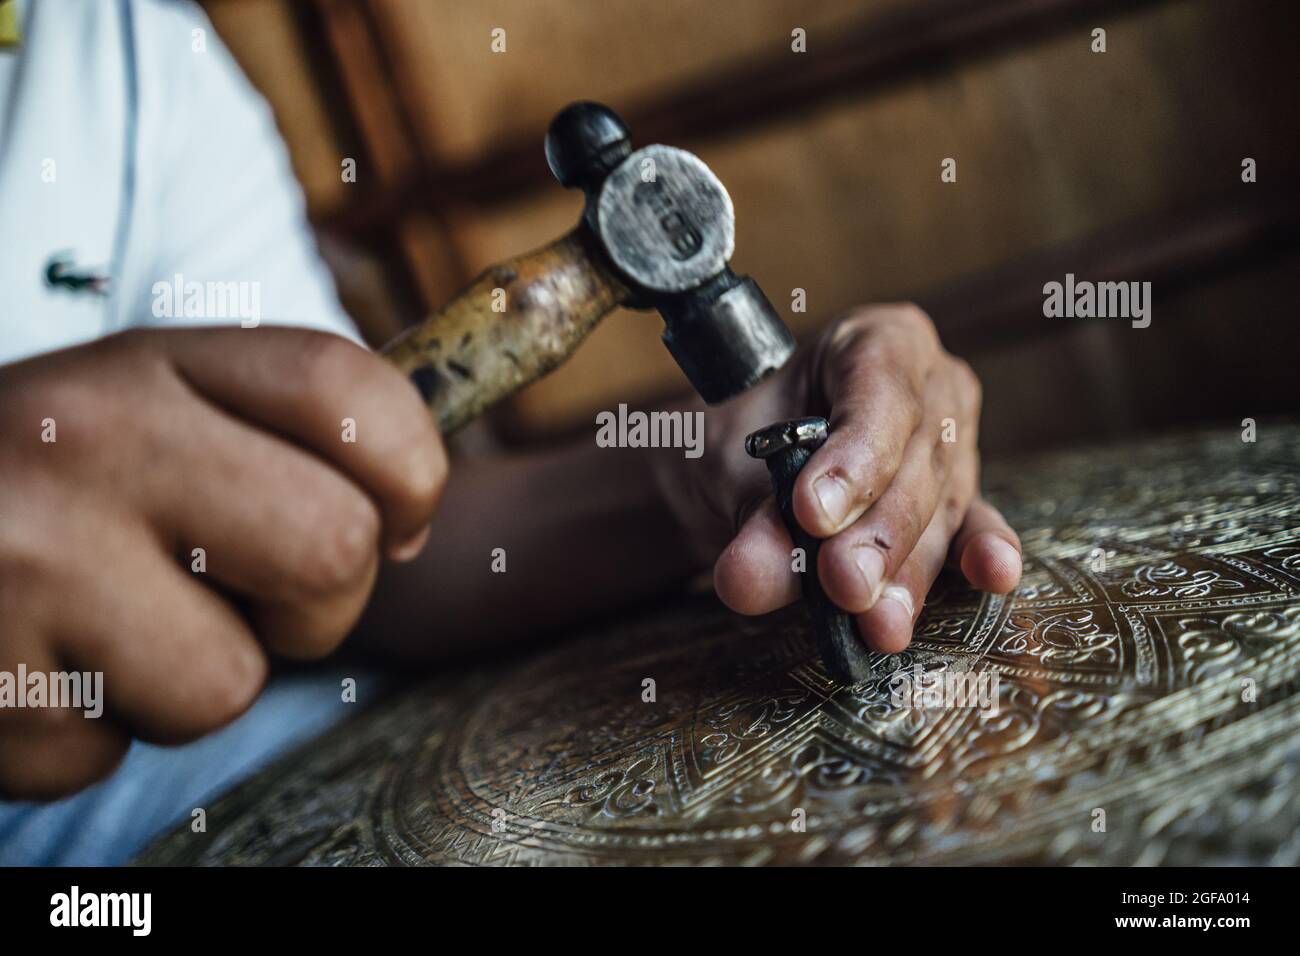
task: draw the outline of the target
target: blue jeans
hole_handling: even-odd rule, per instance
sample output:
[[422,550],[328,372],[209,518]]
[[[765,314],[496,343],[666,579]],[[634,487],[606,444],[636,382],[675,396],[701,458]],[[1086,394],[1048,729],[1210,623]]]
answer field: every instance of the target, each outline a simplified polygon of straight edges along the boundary
[[[212,800],[297,744],[307,741],[376,697],[382,683],[380,676],[351,669],[281,675],[271,681],[250,710],[230,726],[188,745],[168,748],[134,742],[121,765],[108,780],[53,804],[0,802],[0,865],[119,865],[127,862],[161,832],[190,819],[194,808],[209,806]],[[356,703],[343,703],[341,682],[347,676],[357,680]]]

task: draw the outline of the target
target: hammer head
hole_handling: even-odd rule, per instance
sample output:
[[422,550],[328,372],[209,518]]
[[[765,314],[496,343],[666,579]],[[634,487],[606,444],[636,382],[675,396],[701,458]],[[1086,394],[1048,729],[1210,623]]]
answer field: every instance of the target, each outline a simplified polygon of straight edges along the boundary
[[546,139],[547,163],[562,186],[583,189],[586,199],[583,219],[603,260],[632,293],[631,308],[656,308],[666,321],[663,341],[698,393],[710,405],[727,400],[779,369],[794,351],[795,340],[752,278],[734,275],[728,264],[734,249],[734,208],[725,188],[703,162],[687,151],[656,144],[632,151],[628,129],[611,109],[596,103],[580,102],[566,107],[551,123]]

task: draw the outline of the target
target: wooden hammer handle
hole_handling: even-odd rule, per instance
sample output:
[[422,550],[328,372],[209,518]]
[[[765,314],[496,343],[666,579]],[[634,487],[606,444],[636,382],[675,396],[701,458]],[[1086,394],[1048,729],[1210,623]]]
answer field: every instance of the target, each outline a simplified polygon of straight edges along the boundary
[[627,297],[626,291],[588,252],[581,226],[549,245],[487,269],[463,292],[423,322],[406,330],[382,348],[381,353],[420,388],[445,435],[455,431],[493,404],[555,368],[571,354],[601,318]]

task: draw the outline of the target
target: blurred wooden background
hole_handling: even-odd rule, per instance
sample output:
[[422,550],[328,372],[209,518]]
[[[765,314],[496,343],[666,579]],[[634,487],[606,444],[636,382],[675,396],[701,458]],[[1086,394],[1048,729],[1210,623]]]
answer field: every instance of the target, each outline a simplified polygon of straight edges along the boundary
[[[551,181],[541,141],[550,116],[574,98],[606,101],[628,119],[638,145],[659,140],[693,150],[715,170],[733,195],[738,217],[736,269],[754,275],[801,338],[854,303],[909,298],[929,308],[950,348],[970,359],[986,383],[983,447],[994,451],[1062,443],[1198,420],[1234,421],[1295,410],[1300,304],[1300,141],[1294,130],[1296,4],[1263,0],[1091,0],[597,0],[531,4],[522,0],[209,0],[205,5],[219,32],[276,112],[346,304],[375,344],[446,299],[487,264],[549,241],[577,221],[582,199]],[[608,318],[571,362],[515,400],[493,420],[508,439],[529,440],[571,430],[619,401],[647,404],[686,387],[660,342],[657,315],[625,312]],[[1042,285],[1070,272],[1082,279],[1154,282],[1153,324],[1137,331],[1124,320],[1044,319]],[[941,182],[940,163],[957,160],[957,183]],[[340,162],[357,159],[357,182],[342,182]],[[1258,163],[1258,183],[1241,182],[1245,157]],[[1106,53],[1091,52],[1093,28],[1106,29]],[[807,312],[789,311],[795,288],[806,289]],[[794,29],[806,30],[807,52],[791,51]],[[504,29],[505,53],[491,49],[496,28]]]

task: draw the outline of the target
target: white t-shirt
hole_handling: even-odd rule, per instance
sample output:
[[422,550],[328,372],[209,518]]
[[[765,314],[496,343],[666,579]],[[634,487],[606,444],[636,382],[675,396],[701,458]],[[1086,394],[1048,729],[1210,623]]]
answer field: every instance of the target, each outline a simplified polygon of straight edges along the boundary
[[308,325],[357,338],[314,246],[301,193],[268,106],[249,84],[197,5],[172,0],[17,0],[22,39],[19,48],[0,48],[0,364],[92,339],[129,326],[207,323]]

